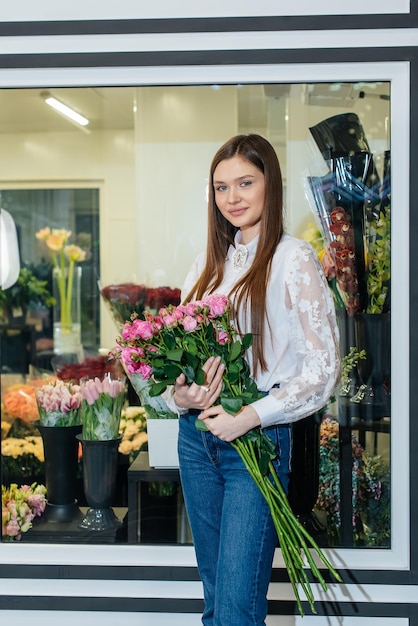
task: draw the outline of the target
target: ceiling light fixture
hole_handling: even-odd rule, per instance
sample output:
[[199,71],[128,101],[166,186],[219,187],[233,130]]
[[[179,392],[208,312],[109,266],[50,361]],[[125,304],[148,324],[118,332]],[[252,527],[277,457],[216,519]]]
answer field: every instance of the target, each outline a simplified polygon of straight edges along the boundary
[[42,92],[41,95],[45,102],[56,111],[72,122],[76,124],[86,130],[88,130],[84,128],[89,124],[89,120],[84,116],[80,114],[54,97],[48,92]]

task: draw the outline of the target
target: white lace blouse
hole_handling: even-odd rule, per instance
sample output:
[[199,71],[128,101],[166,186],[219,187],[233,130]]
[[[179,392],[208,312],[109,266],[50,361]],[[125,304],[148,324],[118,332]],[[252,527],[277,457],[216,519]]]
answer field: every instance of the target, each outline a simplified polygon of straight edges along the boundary
[[[268,368],[256,376],[257,387],[268,394],[252,404],[257,412],[263,428],[276,424],[293,422],[308,416],[324,406],[334,390],[340,374],[340,362],[338,346],[338,331],[332,297],[317,256],[308,243],[285,234],[276,250],[272,264],[266,299],[269,324],[266,324],[265,357]],[[254,258],[257,244],[257,237],[246,246],[240,245],[240,231],[235,238],[235,246],[231,245],[226,259],[224,280],[215,292],[228,295],[234,285],[249,268]],[[195,261],[186,278],[183,289],[183,296],[189,292],[203,269],[205,257],[203,252]],[[243,332],[250,332],[250,316],[246,323],[240,318],[240,324]],[[252,357],[250,348],[247,355],[251,367]]]

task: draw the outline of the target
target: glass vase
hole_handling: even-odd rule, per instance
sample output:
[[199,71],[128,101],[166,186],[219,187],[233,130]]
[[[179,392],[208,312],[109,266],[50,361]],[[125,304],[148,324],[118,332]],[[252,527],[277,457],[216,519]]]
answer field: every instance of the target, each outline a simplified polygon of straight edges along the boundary
[[53,272],[53,293],[56,303],[53,308],[53,327],[54,353],[58,355],[66,355],[66,357],[80,362],[84,359],[84,354],[81,339],[81,286],[82,268],[77,266],[73,268],[71,273],[67,267],[64,271],[56,267]]

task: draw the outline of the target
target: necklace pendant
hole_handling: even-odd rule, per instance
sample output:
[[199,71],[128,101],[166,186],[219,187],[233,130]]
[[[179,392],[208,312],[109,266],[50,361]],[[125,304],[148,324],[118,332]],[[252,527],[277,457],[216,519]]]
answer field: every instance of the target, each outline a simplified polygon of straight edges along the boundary
[[235,252],[232,258],[233,263],[233,267],[235,271],[242,269],[247,259],[248,255],[248,250],[246,246],[239,244],[237,247]]

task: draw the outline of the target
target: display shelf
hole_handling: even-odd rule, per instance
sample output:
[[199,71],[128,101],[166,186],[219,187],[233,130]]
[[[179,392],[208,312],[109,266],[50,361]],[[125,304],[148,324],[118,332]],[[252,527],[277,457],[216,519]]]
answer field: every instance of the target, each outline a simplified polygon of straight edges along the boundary
[[73,522],[54,523],[45,521],[41,518],[35,518],[32,528],[21,536],[21,541],[29,543],[89,543],[117,543],[126,542],[126,521],[128,509],[125,507],[115,507],[113,510],[117,518],[123,523],[119,528],[103,531],[94,531],[87,529],[79,528],[78,525],[88,511],[88,507],[80,507],[80,515]]
[[0,323],[0,351],[2,356],[0,366],[5,371],[18,372],[24,374],[28,374],[30,364],[34,362],[36,350],[35,344],[36,334],[36,325],[25,323],[11,325]]
[[340,492],[340,513],[341,521],[340,538],[342,547],[350,547],[354,546],[353,515],[353,460],[352,433],[356,432],[359,443],[364,449],[367,445],[366,437],[367,433],[373,434],[372,440],[373,446],[372,455],[378,454],[379,442],[378,437],[383,434],[390,437],[391,427],[391,421],[386,408],[351,403],[349,398],[339,398],[338,420],[339,424],[339,450]]
[[[181,488],[179,470],[175,468],[154,468],[149,465],[148,452],[142,451],[138,455],[129,468],[127,473],[128,479],[128,504],[127,527],[127,542],[134,545],[139,542],[162,543],[188,543],[190,539],[188,524]],[[160,496],[150,497],[147,487],[154,482],[157,486],[166,483],[175,483],[177,487],[171,496]]]

